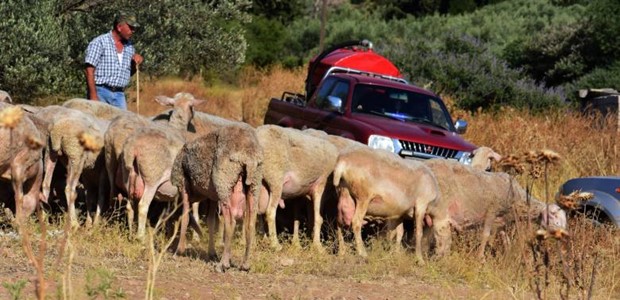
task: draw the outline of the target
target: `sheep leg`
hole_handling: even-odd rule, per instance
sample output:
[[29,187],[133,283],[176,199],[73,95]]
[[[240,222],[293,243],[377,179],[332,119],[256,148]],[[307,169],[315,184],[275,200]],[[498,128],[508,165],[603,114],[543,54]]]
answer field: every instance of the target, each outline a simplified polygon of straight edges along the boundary
[[72,228],[78,228],[80,224],[77,217],[77,213],[75,207],[75,202],[77,198],[77,193],[76,189],[82,172],[86,157],[82,155],[76,165],[75,160],[70,159],[68,169],[67,179],[67,183],[65,187],[65,195],[67,200],[69,219]]
[[126,213],[128,225],[128,229],[131,236],[133,233],[133,227],[135,212],[133,208],[135,203],[133,199],[129,198],[126,203]]
[[361,231],[364,219],[363,220],[368,208],[368,206],[371,200],[367,197],[361,198],[361,197],[357,199],[365,199],[357,203],[355,210],[351,223],[351,226],[354,233],[356,245],[357,254],[363,257],[367,257],[367,254],[362,237]]
[[404,235],[404,225],[402,219],[390,219],[386,221],[386,237],[389,241],[393,241],[397,251],[402,249],[402,239]]
[[253,193],[248,189],[250,191],[246,193],[246,212],[244,218],[245,218],[243,226],[246,242],[245,249],[245,253],[241,267],[242,270],[249,271],[250,267],[249,260],[250,253],[256,231],[255,227],[256,223],[257,213],[256,200]]
[[43,177],[43,163],[41,159],[29,167],[28,173],[31,174],[30,172],[34,172],[34,178],[29,181],[25,182],[24,190],[28,190],[23,197],[22,204],[23,205],[22,210],[25,214],[27,216],[33,213],[40,201],[43,201],[42,196],[41,189],[41,185]]
[[338,242],[338,255],[341,256],[345,254],[346,254],[346,250],[345,250],[347,246],[344,239],[343,230],[342,226],[338,221],[336,230]]
[[[195,202],[193,203],[192,204],[192,215],[195,221],[195,226],[199,227],[201,222],[200,220],[200,216],[199,209],[200,202]],[[200,235],[202,235],[195,230],[193,232],[193,240],[196,241],[200,241]]]
[[227,203],[222,203],[222,213],[224,221],[224,249],[223,254],[219,263],[216,267],[218,272],[222,272],[229,268],[230,268],[231,248],[231,243],[233,236],[236,221],[232,211],[232,207]]
[[217,207],[218,203],[211,201],[208,203],[207,224],[209,233],[208,252],[208,257],[210,260],[214,260],[218,257],[216,255],[215,244],[215,240],[217,229],[217,223],[219,223],[219,219],[217,215]]
[[177,252],[182,253],[186,250],[186,233],[189,221],[189,217],[188,213],[189,207],[189,196],[186,188],[181,188],[179,192],[181,196],[182,206],[182,215],[181,220],[180,231],[179,242],[177,246]]
[[266,213],[268,227],[268,231],[271,243],[271,247],[279,252],[282,248],[278,240],[276,228],[276,213],[279,201],[280,201],[282,193],[282,185],[280,184],[272,187],[269,199],[268,206]]
[[24,199],[23,190],[23,180],[24,182],[23,168],[16,157],[12,162],[10,167],[11,169],[11,177],[12,187],[14,191],[15,206],[16,216],[16,224],[21,225],[26,216],[23,210],[23,197]]
[[415,214],[415,254],[417,259],[419,263],[425,263],[422,255],[422,240],[424,220],[428,204],[426,201],[417,201],[415,209],[414,208]]
[[99,185],[97,191],[98,189],[97,200],[97,204],[95,212],[94,221],[94,225],[98,225],[101,221],[101,215],[105,204],[105,200],[106,200],[104,195],[105,191],[105,180],[107,176],[106,176],[105,172],[101,172],[99,175],[99,179],[98,181]]
[[47,149],[45,152],[45,158],[44,156],[45,163],[45,167],[44,178],[42,184],[42,190],[44,201],[47,201],[49,198],[51,187],[52,176],[57,162],[58,157],[57,153],[53,152],[53,154],[51,149]]
[[291,240],[291,243],[293,247],[297,248],[301,248],[300,238],[299,234],[300,220],[300,210],[302,209],[302,205],[300,203],[291,204],[293,205],[293,236]]
[[313,245],[315,249],[320,253],[326,252],[321,243],[321,238],[320,240],[321,233],[321,229],[323,221],[323,217],[321,215],[321,204],[322,196],[326,182],[326,178],[321,180],[316,183],[312,193],[313,209],[314,214],[313,237]]
[[[145,236],[147,216],[150,205],[154,197],[157,190],[156,186],[145,185],[144,192],[138,203],[138,225],[137,238],[142,241]],[[189,214],[189,208],[187,212]],[[186,214],[185,210],[183,213]]]
[[444,218],[446,219],[440,220],[434,219],[432,228],[435,241],[435,253],[439,256],[443,256],[449,254],[450,249],[451,245],[451,223],[449,218]]
[[485,218],[481,235],[481,243],[477,252],[477,255],[479,259],[483,260],[484,258],[484,254],[486,246],[487,243],[490,236],[493,224],[495,217],[490,211],[486,211]]
[[[116,157],[117,155],[113,154],[108,158],[106,154],[105,164],[107,176],[109,184],[109,201],[112,201],[117,195],[118,190],[116,184],[116,177],[118,174],[118,165]],[[122,199],[117,199],[118,202]]]

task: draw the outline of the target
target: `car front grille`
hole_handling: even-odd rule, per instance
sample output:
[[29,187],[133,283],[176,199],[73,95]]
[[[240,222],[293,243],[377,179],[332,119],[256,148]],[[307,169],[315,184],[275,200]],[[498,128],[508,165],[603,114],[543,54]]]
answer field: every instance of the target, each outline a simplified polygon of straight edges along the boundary
[[449,159],[456,159],[458,151],[456,150],[419,143],[407,141],[400,140],[401,150],[399,154],[404,157],[419,158],[424,159],[435,158],[439,157]]

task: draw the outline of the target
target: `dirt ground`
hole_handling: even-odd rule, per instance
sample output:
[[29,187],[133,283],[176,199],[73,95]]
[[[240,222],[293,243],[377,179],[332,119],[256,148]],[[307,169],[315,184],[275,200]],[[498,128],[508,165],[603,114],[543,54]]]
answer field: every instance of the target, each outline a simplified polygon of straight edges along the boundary
[[[418,278],[414,273],[407,275],[394,274],[388,270],[380,270],[370,276],[356,274],[343,269],[350,268],[354,270],[365,263],[352,255],[347,259],[334,259],[333,264],[323,258],[314,264],[306,257],[300,257],[286,252],[273,255],[262,254],[253,261],[253,270],[245,272],[233,268],[224,273],[214,272],[214,262],[207,262],[199,256],[176,256],[166,252],[156,275],[154,299],[461,299],[484,298],[499,299],[510,297],[509,292],[489,288],[468,286],[462,282],[436,281]],[[144,249],[138,250],[126,248],[119,251],[137,251],[141,253],[136,256],[131,253],[119,254],[117,249],[98,252],[85,249],[76,250],[75,257],[71,264],[70,286],[63,287],[71,296],[65,299],[145,299],[146,281],[149,263],[145,257],[148,252]],[[0,299],[11,299],[10,288],[25,280],[20,299],[35,299],[35,271],[25,257],[20,245],[15,241],[0,237]],[[55,260],[57,256],[54,243],[48,243],[50,253],[46,259],[47,299],[62,299],[63,276],[67,276],[66,261],[58,265]],[[233,258],[233,263],[240,258],[240,249]],[[308,265],[318,268],[309,270]],[[304,268],[299,273],[296,268]]]
[[[358,280],[350,278],[338,278],[327,276],[305,275],[285,275],[255,274],[237,271],[230,271],[222,274],[207,270],[198,273],[188,270],[180,270],[172,274],[159,274],[160,278],[156,279],[155,299],[465,299],[480,298],[482,294],[498,300],[510,295],[493,290],[481,291],[464,285],[442,286],[410,277],[388,278],[377,280]],[[145,299],[145,275],[137,270],[126,270],[115,276],[115,289],[109,291],[110,295],[106,298],[102,292],[99,297],[90,297],[84,288],[74,288],[85,285],[84,273],[73,273],[73,299],[113,299],[117,298],[134,299]],[[22,293],[22,299],[31,299],[35,298],[33,273],[6,270],[4,267],[0,272],[0,282],[12,282],[17,278],[28,278],[29,282]],[[58,286],[52,283],[48,289],[48,295],[56,299]],[[3,287],[0,291],[0,299],[11,299],[7,289]]]

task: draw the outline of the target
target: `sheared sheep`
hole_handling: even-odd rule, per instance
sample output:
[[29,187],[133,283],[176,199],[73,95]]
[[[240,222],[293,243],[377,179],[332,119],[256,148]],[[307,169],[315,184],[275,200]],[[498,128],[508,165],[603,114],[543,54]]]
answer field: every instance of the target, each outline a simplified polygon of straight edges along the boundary
[[[189,208],[190,203],[208,200],[217,205],[223,216],[224,224],[224,252],[218,266],[220,272],[230,267],[231,243],[235,226],[235,220],[245,215],[244,223],[246,242],[246,250],[241,269],[249,270],[249,254],[255,232],[256,214],[256,204],[261,186],[263,153],[259,143],[254,129],[246,124],[240,124],[221,127],[186,144],[176,158],[172,169],[171,180],[174,185],[178,187],[183,205],[183,213],[179,246],[179,251],[185,251],[185,234],[187,229]],[[208,253],[211,258],[215,256],[214,236],[216,219],[215,215],[216,205],[209,205],[208,221],[209,233],[209,246]],[[243,203],[245,201],[245,214]]]
[[137,239],[143,239],[145,235],[147,215],[151,202],[155,198],[161,201],[169,202],[174,200],[178,193],[177,188],[170,183],[170,173],[175,158],[185,143],[182,132],[173,128],[153,125],[141,128],[128,137],[123,146],[120,165],[122,169],[123,188],[128,194],[127,214],[130,231],[132,230],[134,212],[133,203],[138,200],[138,222]]
[[299,130],[272,125],[263,125],[256,129],[259,142],[263,149],[264,159],[263,182],[263,190],[261,194],[261,198],[267,195],[269,200],[266,210],[266,216],[269,236],[271,240],[271,244],[276,250],[281,248],[277,236],[275,219],[278,205],[282,203],[282,199],[291,199],[303,196],[309,196],[314,205],[313,246],[319,251],[323,251],[320,239],[320,232],[323,220],[320,212],[322,195],[324,191],[328,176],[332,173],[338,153],[336,147],[324,140],[304,133]]
[[483,225],[478,253],[479,257],[483,258],[485,248],[490,235],[499,220],[504,224],[508,215],[513,212],[517,212],[519,217],[527,216],[532,217],[539,217],[549,208],[549,214],[543,214],[549,217],[549,226],[553,229],[566,229],[566,213],[554,204],[547,204],[530,196],[528,207],[528,196],[526,192],[513,177],[505,173],[488,172],[463,165],[454,161],[432,159],[424,162],[432,171],[438,182],[442,198],[431,205],[431,210],[448,211],[451,225],[458,231],[479,225]]
[[[354,147],[340,154],[334,172],[333,183],[337,188],[340,196],[339,201],[338,225],[352,226],[355,237],[357,251],[360,256],[367,256],[363,243],[361,233],[364,217],[369,216],[381,218],[388,220],[398,220],[394,223],[399,224],[404,217],[414,219],[416,225],[415,232],[416,247],[415,251],[418,261],[423,262],[421,247],[423,222],[426,214],[430,216],[435,224],[433,228],[440,252],[444,249],[442,242],[449,237],[449,226],[446,212],[437,209],[431,212],[426,209],[432,204],[437,202],[440,196],[439,188],[431,170],[420,161],[405,160],[390,152],[360,147]],[[340,244],[339,251],[345,250],[340,227],[338,231]]]
[[125,115],[132,116],[136,116],[138,115],[130,111],[121,109],[112,105],[110,105],[104,102],[91,100],[80,98],[74,98],[69,100],[68,100],[61,105],[64,107],[74,109],[90,114],[100,119],[111,121],[113,119],[118,116]]
[[40,192],[43,174],[42,155],[41,149],[46,138],[44,133],[40,132],[35,123],[43,123],[31,115],[27,115],[20,107],[0,102],[0,178],[11,181],[14,193],[16,212],[16,220],[19,225],[25,217],[33,212],[39,202],[44,200]]
[[[60,106],[47,106],[35,113],[36,117],[48,121],[49,138],[45,153],[45,175],[42,190],[45,199],[49,197],[53,171],[59,158],[67,167],[67,183],[65,189],[65,193],[67,200],[69,217],[72,227],[79,227],[75,205],[77,194],[76,188],[80,180],[86,187],[88,202],[92,203],[95,195],[97,195],[97,217],[100,213],[103,202],[103,192],[105,185],[105,175],[103,161],[103,155],[100,155],[103,144],[103,136],[109,122],[104,120],[98,119],[91,115],[80,111]],[[92,139],[92,147],[85,147],[85,138]],[[84,171],[92,171],[88,176],[82,176]]]
[[[159,104],[174,107],[165,116],[161,115],[151,118],[155,123],[148,119],[139,115],[131,113],[126,113],[114,118],[104,136],[105,148],[105,160],[108,179],[110,186],[110,199],[116,197],[120,201],[123,197],[122,193],[117,192],[119,188],[123,189],[123,193],[127,193],[127,185],[121,180],[123,172],[128,166],[119,165],[124,148],[125,142],[132,136],[136,134],[139,129],[148,127],[158,130],[177,130],[178,135],[187,130],[189,122],[194,118],[194,106],[205,101],[195,99],[190,93],[177,93],[174,98],[163,96],[157,96],[155,99]],[[127,201],[127,208],[128,218],[130,221],[130,230],[132,226],[133,214],[132,201]],[[146,147],[157,147],[157,144],[151,144]],[[147,221],[141,222],[139,217],[139,224]]]

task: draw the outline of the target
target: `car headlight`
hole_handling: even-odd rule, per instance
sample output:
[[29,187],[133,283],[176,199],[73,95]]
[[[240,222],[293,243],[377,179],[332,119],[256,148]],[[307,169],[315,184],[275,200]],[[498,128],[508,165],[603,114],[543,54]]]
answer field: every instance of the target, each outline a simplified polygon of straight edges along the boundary
[[395,144],[393,139],[385,136],[377,135],[371,135],[368,139],[368,145],[370,148],[377,149],[381,149],[389,151],[395,153],[395,148],[396,150]]
[[461,163],[465,165],[471,165],[472,161],[471,153],[469,152],[459,152],[456,157],[460,163]]

